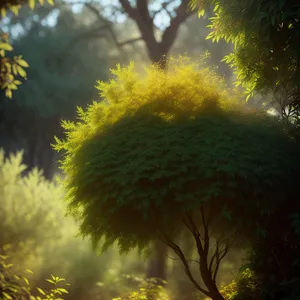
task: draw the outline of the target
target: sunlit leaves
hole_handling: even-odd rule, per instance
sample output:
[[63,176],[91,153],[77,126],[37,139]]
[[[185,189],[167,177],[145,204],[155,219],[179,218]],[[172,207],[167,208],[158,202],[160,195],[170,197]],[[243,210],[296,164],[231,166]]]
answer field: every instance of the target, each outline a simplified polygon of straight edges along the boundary
[[[65,279],[51,275],[55,280],[55,281],[46,280],[51,283],[53,287],[48,290],[42,289],[37,286],[37,291],[44,297],[37,296],[32,292],[31,287],[29,280],[25,277],[21,275],[16,275],[14,270],[11,269],[10,266],[5,263],[5,259],[8,259],[0,254],[0,269],[1,273],[0,280],[0,299],[19,299],[42,300],[63,300],[62,295],[64,294],[68,294],[68,291],[64,288],[56,285],[57,283]],[[65,284],[66,287],[71,284]]]
[[154,299],[158,297],[159,297],[160,300],[170,300],[170,298],[167,293],[164,287],[162,286],[166,284],[165,280],[164,282],[155,278],[148,278],[146,279],[137,277],[137,278],[130,275],[124,275],[128,281],[128,279],[130,279],[137,282],[139,287],[138,291],[133,291],[129,293],[129,295],[122,297],[118,297],[111,299],[114,300],[141,300]]
[[[29,67],[28,63],[19,56],[14,57],[11,59],[7,57],[5,51],[13,51],[12,45],[10,44],[8,34],[2,32],[0,35],[0,89],[4,90],[7,98],[12,98],[12,94],[13,90],[17,90],[18,88],[17,86],[21,84],[21,81],[17,80],[16,77],[19,76],[26,79],[27,74],[24,68]],[[7,10],[12,11],[17,16],[22,6],[20,4],[16,5],[7,4],[7,7],[1,7],[1,15],[3,19],[6,15]],[[36,0],[29,0],[28,5],[31,9],[35,9]],[[54,4],[52,0],[46,0],[50,5]],[[39,0],[40,5],[44,5],[44,0]]]
[[[206,38],[218,43],[219,39],[234,43],[235,48],[232,54],[234,58],[230,63],[235,75],[238,79],[238,83],[243,87],[247,101],[257,93],[265,94],[274,92],[276,99],[281,96],[279,87],[286,88],[287,86],[291,93],[285,96],[285,102],[293,105],[293,110],[297,118],[297,114],[299,103],[299,98],[292,90],[296,91],[300,84],[300,75],[299,64],[300,59],[299,50],[299,20],[300,4],[297,2],[281,0],[282,1],[242,0],[226,0],[224,1],[212,0],[207,1],[214,6],[215,17],[210,18],[211,23],[207,26],[212,30]],[[202,1],[196,0],[191,0],[190,7],[195,10],[201,11],[204,7]],[[279,104],[277,104],[278,110],[280,111]]]
[[[62,226],[58,221],[58,209],[59,202],[63,197],[63,193],[61,188],[53,182],[48,182],[37,169],[34,169],[25,176],[21,176],[26,168],[22,163],[22,153],[20,152],[14,155],[9,155],[6,159],[2,148],[0,151],[0,188],[1,200],[0,223],[0,248],[13,244],[18,249],[18,254],[15,248],[5,250],[14,254],[14,259],[17,261],[21,260],[25,264],[23,256],[30,255],[36,255],[35,249],[37,245],[42,246],[44,242],[49,247],[51,241],[62,232],[57,230]],[[62,217],[64,213],[60,211]],[[35,226],[38,222],[39,226]]]

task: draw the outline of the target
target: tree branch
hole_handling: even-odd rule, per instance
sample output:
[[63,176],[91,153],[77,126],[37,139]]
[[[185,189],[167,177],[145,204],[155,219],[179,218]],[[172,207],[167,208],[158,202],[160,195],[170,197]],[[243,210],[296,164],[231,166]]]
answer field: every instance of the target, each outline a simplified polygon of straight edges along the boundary
[[219,252],[218,253],[216,257],[216,265],[215,269],[213,273],[213,280],[216,281],[217,274],[220,266],[220,264],[223,258],[225,257],[229,250],[230,249],[229,244],[226,244],[223,249]]
[[143,38],[141,37],[136,37],[138,38],[133,38],[125,41],[123,42],[117,43],[117,46],[121,47],[128,44],[135,43],[135,42],[143,40]]
[[180,4],[176,10],[176,15],[175,17],[171,19],[170,24],[165,30],[163,34],[161,43],[160,44],[162,49],[164,53],[168,53],[177,35],[178,30],[180,25],[189,17],[196,11],[192,10],[194,11],[189,10],[189,0],[182,0],[181,4]]
[[[125,45],[133,43],[137,41],[143,40],[143,38],[141,37],[133,38],[126,41],[120,42],[119,43],[117,37],[112,27],[112,23],[104,18],[101,14],[99,10],[94,6],[90,3],[85,3],[85,6],[92,12],[93,12],[99,21],[106,24],[106,28],[109,32],[116,46],[120,48]],[[129,2],[128,5],[130,6]]]
[[138,14],[137,13],[136,9],[131,6],[128,0],[119,0],[120,3],[124,10],[128,15],[131,18],[135,20],[136,20]]
[[206,223],[204,211],[204,208],[202,204],[201,207],[201,215],[203,226],[204,231],[203,244],[203,251],[205,255],[207,255],[209,250],[210,243],[209,238],[209,234],[208,223]]
[[185,272],[191,281],[197,289],[207,296],[210,297],[210,293],[201,287],[196,281],[191,273],[190,268],[184,254],[183,253],[179,246],[172,241],[164,234],[165,241],[168,246],[176,253],[182,262],[184,266],[185,270]]
[[100,33],[101,31],[109,29],[107,25],[104,25],[99,27],[83,33],[75,37],[68,43],[67,48],[74,47],[76,43],[81,42],[79,41],[85,38],[96,37],[105,37],[107,36],[102,33]]
[[229,242],[226,242],[224,248],[222,249],[220,249],[220,242],[219,238],[216,242],[214,254],[212,256],[209,263],[209,271],[212,275],[212,278],[215,282],[216,280],[217,274],[222,260],[230,250],[230,246]]
[[[194,262],[199,264],[200,262],[196,260],[188,259],[185,260],[188,262]],[[178,259],[173,257],[170,257],[168,254],[167,256],[169,259],[178,261]]]

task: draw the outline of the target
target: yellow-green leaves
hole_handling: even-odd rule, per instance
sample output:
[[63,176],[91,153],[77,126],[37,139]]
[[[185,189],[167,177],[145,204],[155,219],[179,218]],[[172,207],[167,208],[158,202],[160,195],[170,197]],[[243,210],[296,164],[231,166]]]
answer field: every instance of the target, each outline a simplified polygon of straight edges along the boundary
[[3,51],[12,51],[13,49],[13,47],[8,43],[0,43],[1,54],[2,53],[6,53]]
[[[36,2],[36,0],[29,0],[28,4],[31,9],[34,9],[36,5],[37,0]],[[53,0],[46,0],[47,2],[48,3],[51,5],[55,5],[54,4]],[[45,0],[38,0],[39,4],[42,5],[44,5],[45,1]]]
[[[17,86],[21,84],[21,81],[16,79],[17,75],[25,79],[26,79],[27,73],[24,68],[29,67],[29,64],[20,56],[16,56],[11,59],[6,57],[6,51],[13,51],[13,48],[9,41],[8,34],[4,33],[0,35],[0,89],[4,90],[7,98],[12,98],[12,91],[18,89]],[[16,15],[18,15],[21,5],[12,5],[8,4],[7,7],[1,8],[0,12],[3,19],[6,15],[8,9]],[[28,5],[31,9],[34,9],[36,4],[36,0],[29,0]],[[50,5],[54,5],[53,0],[46,0]],[[43,0],[38,0],[40,5],[44,5],[45,1]]]
[[2,34],[0,37],[0,88],[5,91],[5,96],[12,99],[12,91],[18,89],[17,86],[21,84],[21,81],[16,78],[19,76],[26,79],[27,74],[24,68],[29,67],[29,64],[20,56],[16,56],[12,58],[6,57],[6,51],[12,51],[13,47],[9,43],[8,34]]
[[12,91],[18,89],[18,85],[22,82],[16,78],[20,76],[26,80],[27,73],[24,68],[29,67],[29,64],[24,60],[23,60],[22,56],[16,56],[10,59],[5,56],[5,51],[11,51],[12,47],[7,43],[1,43],[0,46],[1,51],[0,54],[1,63],[0,78],[0,88],[5,91],[5,96],[12,99]]
[[[29,280],[25,277],[16,275],[12,269],[11,271],[12,264],[6,264],[7,256],[0,255],[0,267],[1,271],[0,282],[0,300],[9,299],[19,299],[42,300],[50,299],[53,300],[63,300],[62,295],[64,294],[68,294],[68,291],[64,288],[56,285],[61,281],[65,281],[65,279],[51,275],[53,280],[45,280],[52,284],[52,288],[48,290],[37,287],[37,291],[43,296],[36,296],[32,293]],[[27,269],[26,271],[32,274],[32,271]],[[70,286],[66,282],[65,286]]]
[[29,3],[28,4],[31,9],[34,9],[35,7],[35,0],[29,0]]

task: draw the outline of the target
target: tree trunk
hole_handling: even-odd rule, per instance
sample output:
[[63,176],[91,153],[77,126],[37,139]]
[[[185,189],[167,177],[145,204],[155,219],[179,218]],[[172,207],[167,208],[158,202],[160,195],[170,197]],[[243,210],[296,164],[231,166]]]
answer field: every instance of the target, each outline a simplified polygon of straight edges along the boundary
[[199,258],[200,262],[200,269],[201,277],[211,296],[210,297],[214,300],[224,300],[224,298],[220,293],[217,287],[216,282],[213,278],[212,272],[209,270],[207,262],[207,255],[204,256]]

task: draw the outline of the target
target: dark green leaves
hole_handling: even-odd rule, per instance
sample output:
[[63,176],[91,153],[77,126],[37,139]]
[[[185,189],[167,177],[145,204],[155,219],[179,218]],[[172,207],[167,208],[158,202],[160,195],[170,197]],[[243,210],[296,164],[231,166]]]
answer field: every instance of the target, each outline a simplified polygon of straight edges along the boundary
[[[95,103],[89,107],[87,111],[79,110],[82,123],[64,126],[67,131],[66,140],[59,142],[59,148],[67,151],[61,166],[66,174],[65,181],[70,207],[81,216],[81,230],[84,235],[92,236],[95,246],[102,237],[106,239],[108,245],[116,241],[124,251],[136,246],[144,246],[152,240],[157,239],[159,231],[179,234],[182,228],[181,217],[185,212],[197,210],[204,203],[205,209],[212,209],[216,217],[223,216],[223,225],[249,224],[249,220],[259,220],[266,217],[266,213],[262,216],[260,209],[267,213],[286,198],[285,192],[290,185],[294,186],[295,163],[299,158],[296,144],[285,134],[283,123],[258,111],[250,112],[239,104],[235,104],[224,94],[216,95],[212,88],[208,90],[202,90],[203,85],[188,82],[193,75],[200,79],[199,74],[180,66],[170,75],[153,70],[149,72],[151,80],[159,78],[159,83],[167,77],[169,86],[163,86],[154,94],[152,85],[148,85],[147,78],[136,78],[136,89],[133,95],[126,89],[124,99],[108,92],[111,86],[104,86],[109,96],[114,97],[109,104]],[[203,96],[210,93],[216,103],[214,108],[203,106]],[[178,86],[180,82],[185,82],[187,86],[182,86],[186,97],[179,97]],[[104,117],[94,118],[101,111]],[[118,82],[120,91],[124,80]],[[127,76],[134,78],[134,76],[127,70]],[[165,118],[172,111],[173,118]],[[194,109],[189,111],[192,102]],[[113,87],[118,83],[111,83]]]

